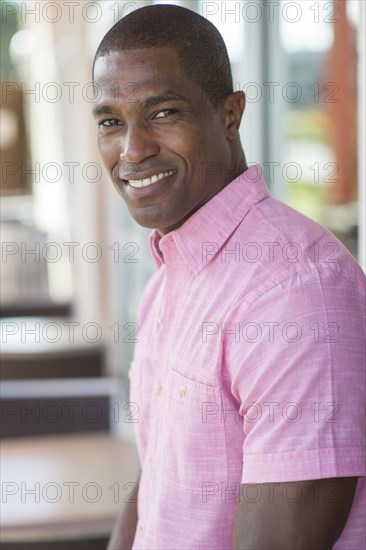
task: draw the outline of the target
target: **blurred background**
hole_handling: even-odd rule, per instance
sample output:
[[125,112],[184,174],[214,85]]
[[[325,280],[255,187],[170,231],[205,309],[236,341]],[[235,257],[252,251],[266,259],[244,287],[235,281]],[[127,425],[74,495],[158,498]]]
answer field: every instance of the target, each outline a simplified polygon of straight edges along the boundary
[[[142,289],[155,268],[146,242],[150,231],[136,225],[104,172],[96,145],[96,126],[91,114],[93,102],[91,70],[94,53],[104,34],[121,17],[142,6],[152,4],[178,4],[196,11],[216,25],[226,42],[233,69],[234,88],[246,91],[247,105],[240,131],[248,163],[262,165],[272,195],[330,228],[365,268],[365,105],[365,3],[357,0],[321,1],[189,1],[183,2],[116,1],[1,1],[1,263],[2,427],[5,497],[2,501],[2,540],[11,548],[61,548],[65,538],[69,547],[104,548],[115,514],[132,490],[125,485],[134,482],[136,459],[133,441],[133,407],[128,400],[128,369],[138,337],[137,312]],[[72,502],[65,479],[78,481],[79,498]],[[41,493],[50,482],[49,493]]]

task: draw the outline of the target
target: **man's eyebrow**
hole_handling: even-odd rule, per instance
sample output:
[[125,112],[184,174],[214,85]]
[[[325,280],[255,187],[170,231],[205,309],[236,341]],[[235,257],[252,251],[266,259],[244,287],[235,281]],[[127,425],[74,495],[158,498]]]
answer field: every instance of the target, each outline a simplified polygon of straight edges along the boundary
[[[187,101],[186,97],[182,95],[174,93],[165,93],[154,96],[151,96],[144,100],[142,102],[143,107],[147,108],[171,101]],[[96,116],[103,114],[115,114],[115,109],[107,104],[96,104],[92,111],[93,115]],[[137,103],[137,100],[132,102]],[[130,98],[129,102],[132,101]]]
[[179,94],[173,93],[165,93],[158,95],[149,97],[145,100],[142,103],[144,107],[150,107],[158,105],[162,103],[168,102],[171,101],[185,101],[188,99],[184,96]]
[[103,114],[115,114],[115,112],[113,108],[105,104],[97,104],[93,107],[92,112],[92,114],[95,116]]

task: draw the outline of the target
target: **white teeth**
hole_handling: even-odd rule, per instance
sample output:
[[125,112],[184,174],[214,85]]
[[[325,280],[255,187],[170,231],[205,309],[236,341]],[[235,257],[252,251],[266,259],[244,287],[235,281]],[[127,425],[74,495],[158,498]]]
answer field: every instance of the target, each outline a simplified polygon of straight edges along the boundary
[[175,170],[171,170],[163,173],[160,173],[149,178],[146,178],[142,180],[129,180],[129,185],[136,188],[140,187],[144,187],[156,182],[168,176],[172,175],[177,171]]

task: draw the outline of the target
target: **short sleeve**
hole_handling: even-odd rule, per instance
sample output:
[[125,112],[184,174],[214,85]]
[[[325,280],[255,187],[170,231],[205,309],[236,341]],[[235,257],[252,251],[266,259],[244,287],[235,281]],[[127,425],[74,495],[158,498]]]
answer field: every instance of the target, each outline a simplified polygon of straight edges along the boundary
[[227,366],[230,372],[231,392],[238,401],[244,433],[242,483],[286,482],[329,477],[365,476],[365,301],[363,289],[334,269],[313,269],[306,272],[293,275],[256,298],[250,307],[242,314],[239,304],[229,321],[240,326],[240,334],[231,337],[227,344]]

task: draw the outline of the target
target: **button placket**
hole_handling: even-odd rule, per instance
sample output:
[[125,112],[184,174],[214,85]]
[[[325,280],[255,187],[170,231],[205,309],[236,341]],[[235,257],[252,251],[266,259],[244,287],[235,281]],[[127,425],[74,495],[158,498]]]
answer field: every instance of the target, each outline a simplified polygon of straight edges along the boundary
[[[163,390],[169,371],[169,363],[168,359],[169,349],[169,334],[166,327],[171,327],[171,321],[170,317],[172,309],[174,309],[174,299],[175,293],[173,272],[171,273],[167,263],[165,268],[167,269],[159,302],[156,309],[155,326],[156,335],[160,352],[158,358],[159,363],[157,371],[158,377],[153,388],[154,408],[155,412],[154,417],[154,426],[152,427],[150,443],[147,452],[147,459],[146,463],[149,468],[154,468],[154,460],[158,453],[158,441],[161,428],[161,422],[164,415],[165,401],[168,397]],[[154,476],[149,476],[149,487],[151,492]],[[149,513],[147,520],[149,519]]]

